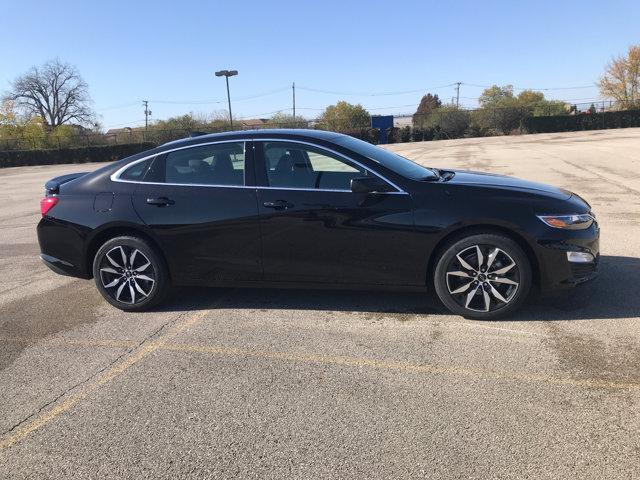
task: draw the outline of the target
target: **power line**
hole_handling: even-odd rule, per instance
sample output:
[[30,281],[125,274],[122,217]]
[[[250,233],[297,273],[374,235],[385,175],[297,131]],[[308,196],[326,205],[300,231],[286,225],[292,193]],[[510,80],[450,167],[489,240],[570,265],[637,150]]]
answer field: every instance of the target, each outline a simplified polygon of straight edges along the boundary
[[[514,90],[527,90],[542,91],[571,90],[592,88],[596,88],[596,85],[569,86],[571,87],[548,87],[544,88],[524,87],[512,86]],[[462,85],[479,88],[490,88],[497,85],[484,85],[469,83],[462,83]]]
[[335,91],[311,88],[307,87],[302,87],[298,86],[297,88],[303,90],[318,93],[330,94],[334,95],[357,96],[389,96],[423,92],[430,90],[434,90],[453,86],[455,84],[450,84],[433,87],[424,87],[419,89],[402,91],[390,92],[375,92],[371,93],[359,92],[353,92]]
[[[227,99],[218,100],[207,99],[203,100],[150,100],[151,102],[163,104],[176,104],[193,105],[216,104],[226,103]],[[290,87],[289,86],[282,88],[258,94],[241,97],[234,99],[234,102],[241,101],[249,100],[266,96],[268,96],[285,91],[288,91]]]
[[239,118],[241,120],[243,120],[255,118],[259,118],[263,116],[276,114],[279,113],[290,110],[289,108],[281,108],[283,109],[276,110],[274,111],[261,113],[246,115]]
[[98,112],[106,111],[111,110],[136,106],[138,105],[138,102],[134,102],[136,103],[131,103],[116,105],[96,110]]
[[138,120],[124,122],[116,124],[112,124],[104,126],[104,128],[108,128],[117,127],[125,125],[129,125],[143,122],[145,121],[144,119],[140,119]]

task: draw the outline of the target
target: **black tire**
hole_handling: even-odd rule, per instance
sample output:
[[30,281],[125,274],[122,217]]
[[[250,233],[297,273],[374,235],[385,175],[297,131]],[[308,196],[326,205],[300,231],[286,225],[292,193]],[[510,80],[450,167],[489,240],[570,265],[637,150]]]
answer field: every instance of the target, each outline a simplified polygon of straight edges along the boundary
[[443,304],[453,313],[472,319],[489,320],[505,317],[519,308],[526,299],[531,288],[532,278],[531,266],[527,256],[519,245],[509,237],[493,233],[479,233],[454,241],[445,248],[437,261],[433,279],[436,292]]
[[165,299],[170,285],[167,266],[162,256],[145,240],[137,237],[129,236],[120,236],[108,240],[98,249],[93,262],[93,274],[97,288],[104,298],[112,305],[124,311],[143,311],[157,305]]

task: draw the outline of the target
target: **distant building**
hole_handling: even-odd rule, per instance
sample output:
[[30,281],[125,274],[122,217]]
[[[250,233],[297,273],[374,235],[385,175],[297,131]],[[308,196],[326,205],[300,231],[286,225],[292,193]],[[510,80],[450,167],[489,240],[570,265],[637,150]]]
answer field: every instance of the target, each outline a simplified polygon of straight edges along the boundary
[[134,134],[138,138],[144,138],[145,127],[125,127],[119,128],[109,129],[104,135],[107,140],[111,140],[117,143],[121,141],[133,140]]
[[412,126],[412,115],[403,115],[399,116],[394,116],[394,127],[403,128],[401,127],[408,126]]
[[92,130],[81,125],[75,124],[69,124],[68,127],[70,127],[75,135],[81,135],[88,134],[92,133]]
[[241,126],[244,128],[260,128],[264,126],[268,123],[268,119],[245,119],[240,121]]

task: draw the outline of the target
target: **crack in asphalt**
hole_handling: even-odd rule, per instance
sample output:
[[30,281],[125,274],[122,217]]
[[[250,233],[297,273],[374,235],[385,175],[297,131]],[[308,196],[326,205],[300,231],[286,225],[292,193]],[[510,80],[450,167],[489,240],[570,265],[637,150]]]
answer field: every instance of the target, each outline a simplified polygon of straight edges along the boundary
[[609,178],[605,176],[591,168],[586,167],[569,161],[565,159],[561,160],[566,163],[579,170],[583,170],[596,176],[602,180],[606,182],[614,185],[619,188],[628,193],[635,194],[640,194],[640,190],[638,190],[623,184],[618,181],[614,179]]
[[73,391],[81,387],[108,370],[126,356],[131,354],[158,335],[169,326],[178,322],[182,317],[192,312],[188,310],[183,312],[164,323],[155,330],[146,336],[136,345],[130,348],[105,365],[104,367],[96,371],[84,379],[67,388],[61,393],[51,400],[43,405],[35,411],[24,418],[7,430],[1,433],[0,436],[4,436],[11,433],[55,403],[59,400]]

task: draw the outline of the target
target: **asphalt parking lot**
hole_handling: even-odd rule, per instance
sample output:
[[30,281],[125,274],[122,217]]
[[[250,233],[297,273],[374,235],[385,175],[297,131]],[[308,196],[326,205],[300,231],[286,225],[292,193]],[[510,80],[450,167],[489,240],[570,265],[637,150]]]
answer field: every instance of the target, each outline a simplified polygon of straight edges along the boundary
[[0,474],[0,478],[361,478],[640,478],[640,129],[617,130],[401,144],[388,147],[424,164],[502,173],[558,185],[581,194],[591,202],[602,227],[601,274],[597,281],[562,298],[531,302],[513,318],[498,322],[476,322],[447,314],[433,297],[422,294],[275,290],[179,289],[159,312],[125,314],[104,303],[91,282],[57,276],[40,264],[35,229],[43,183],[52,176],[94,168],[98,165],[69,165],[0,169]]

